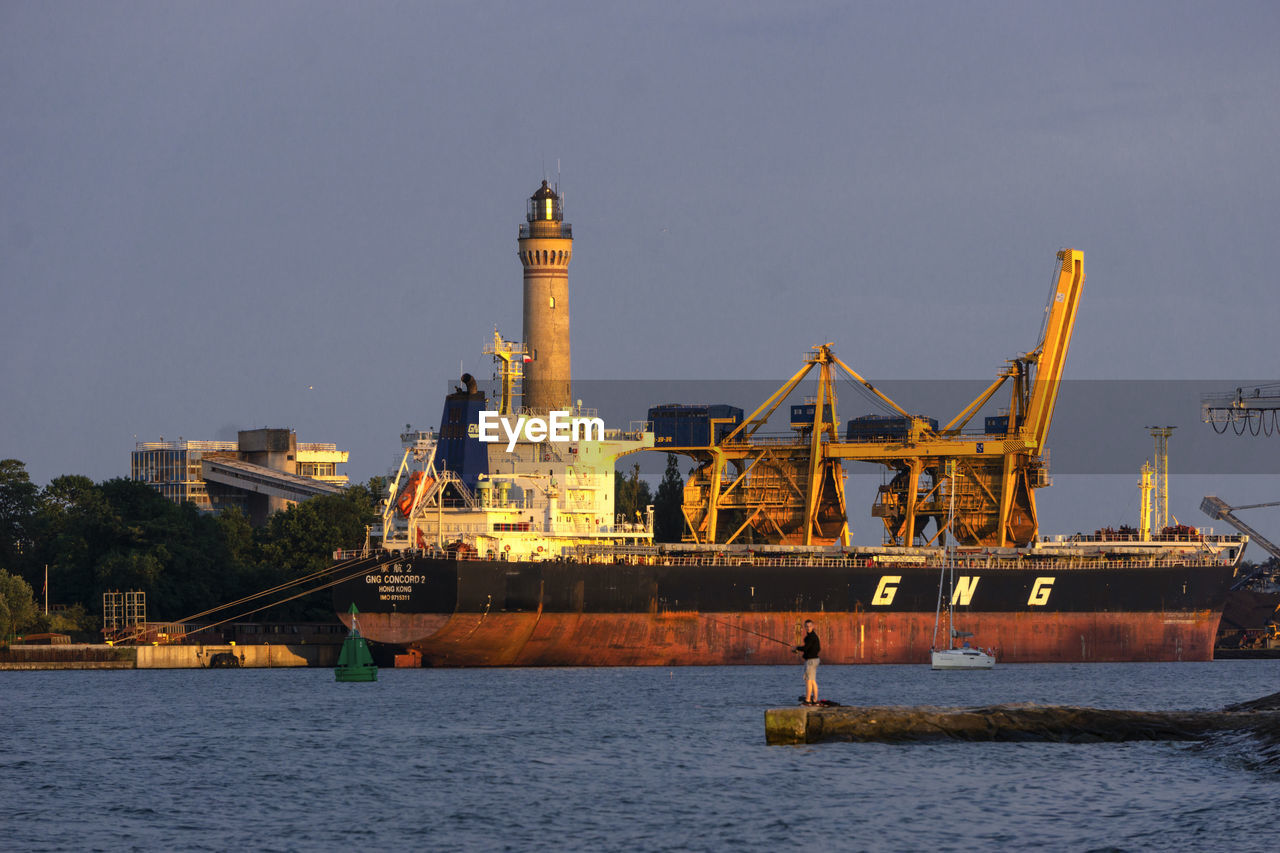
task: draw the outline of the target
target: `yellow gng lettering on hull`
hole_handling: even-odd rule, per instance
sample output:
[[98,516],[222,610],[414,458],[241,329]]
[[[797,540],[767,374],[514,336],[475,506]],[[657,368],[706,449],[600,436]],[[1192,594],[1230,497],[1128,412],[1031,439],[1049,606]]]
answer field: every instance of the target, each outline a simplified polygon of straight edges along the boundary
[[884,606],[891,605],[898,589],[897,585],[901,580],[901,576],[882,576],[879,582],[874,596],[872,602],[873,605]]
[[1042,606],[1047,604],[1050,596],[1055,579],[1055,577],[1038,577],[1035,581],[1030,595],[1027,602],[1028,606]]
[[976,590],[980,576],[962,576],[957,579],[955,588],[952,597],[951,604],[954,605],[968,606],[971,602],[973,595]]

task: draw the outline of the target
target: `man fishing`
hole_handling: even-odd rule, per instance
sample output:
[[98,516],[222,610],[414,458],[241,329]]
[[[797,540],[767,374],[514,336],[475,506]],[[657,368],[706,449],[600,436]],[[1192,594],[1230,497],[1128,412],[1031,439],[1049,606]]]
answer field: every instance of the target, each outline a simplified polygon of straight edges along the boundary
[[804,661],[804,673],[806,690],[803,704],[810,705],[818,704],[818,688],[816,680],[816,673],[819,662],[820,642],[815,630],[813,621],[807,619],[804,623],[805,633],[802,645],[794,647],[796,652],[800,653]]

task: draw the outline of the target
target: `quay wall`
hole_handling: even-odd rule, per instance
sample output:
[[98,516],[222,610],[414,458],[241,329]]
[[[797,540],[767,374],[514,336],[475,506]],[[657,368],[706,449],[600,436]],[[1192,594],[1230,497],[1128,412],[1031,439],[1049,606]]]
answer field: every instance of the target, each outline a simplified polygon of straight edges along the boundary
[[305,667],[335,667],[341,647],[336,645],[264,645],[191,645],[145,646],[137,647],[137,669],[205,668],[216,654],[231,653],[240,661],[240,666],[248,668]]
[[131,669],[167,669],[208,668],[215,655],[229,653],[235,656],[241,668],[332,667],[336,665],[341,646],[329,644],[229,645],[108,646],[103,644],[52,645],[15,645],[0,651],[0,670]]

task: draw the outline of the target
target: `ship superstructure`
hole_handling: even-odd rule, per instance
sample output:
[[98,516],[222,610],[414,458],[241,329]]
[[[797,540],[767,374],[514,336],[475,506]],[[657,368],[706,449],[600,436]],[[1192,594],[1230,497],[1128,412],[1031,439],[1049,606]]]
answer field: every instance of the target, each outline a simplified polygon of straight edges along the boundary
[[[503,434],[493,442],[480,441],[480,412],[492,412],[514,429],[523,422],[513,398],[490,410],[487,396],[470,376],[463,376],[463,384],[446,397],[441,433],[411,430],[401,435],[404,451],[396,476],[392,479],[380,526],[371,533],[379,548],[393,552],[451,553],[506,560],[561,559],[602,543],[645,544],[652,542],[652,506],[639,518],[620,518],[614,503],[614,472],[618,458],[653,446],[653,433],[642,428],[629,431],[599,429],[599,438],[587,438],[582,428],[576,441],[570,428],[567,441],[532,440],[528,418],[514,440]],[[566,421],[595,419],[594,411],[577,406],[565,413]],[[502,375],[502,387],[510,387],[510,375]],[[510,370],[509,363],[499,361],[501,368]],[[506,343],[495,333],[496,343]]]

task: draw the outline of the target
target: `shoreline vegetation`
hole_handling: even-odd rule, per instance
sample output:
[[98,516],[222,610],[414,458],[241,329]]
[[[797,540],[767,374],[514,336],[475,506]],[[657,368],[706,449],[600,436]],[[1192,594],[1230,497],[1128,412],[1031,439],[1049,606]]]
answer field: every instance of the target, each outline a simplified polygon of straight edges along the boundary
[[[30,481],[23,462],[0,459],[0,648],[23,634],[61,634],[78,643],[102,642],[104,592],[143,590],[148,621],[179,621],[328,567],[334,550],[359,546],[376,517],[375,508],[385,487],[380,477],[348,488],[340,495],[318,497],[273,514],[264,526],[253,529],[244,513],[235,507],[216,514],[202,513],[193,504],[173,504],[148,485],[122,477],[98,483],[79,475],[59,476],[42,489]],[[314,595],[266,608],[258,618],[282,622],[337,622],[326,595]]]
[[[96,483],[82,475],[61,475],[42,488],[31,481],[22,460],[0,459],[0,650],[23,635],[64,635],[44,638],[91,645],[103,641],[104,592],[144,591],[146,622],[183,622],[270,589],[281,587],[330,567],[333,552],[362,546],[388,488],[385,477],[350,486],[338,495],[316,497],[273,514],[262,527],[253,528],[244,512],[234,507],[213,514],[199,511],[192,503],[174,504],[148,485],[123,477]],[[683,485],[674,456],[668,455],[667,470],[655,496],[635,465],[629,475],[615,471],[617,509],[628,516],[652,502],[659,541],[680,540]],[[280,623],[338,623],[327,594],[315,593],[250,611],[257,620]]]

